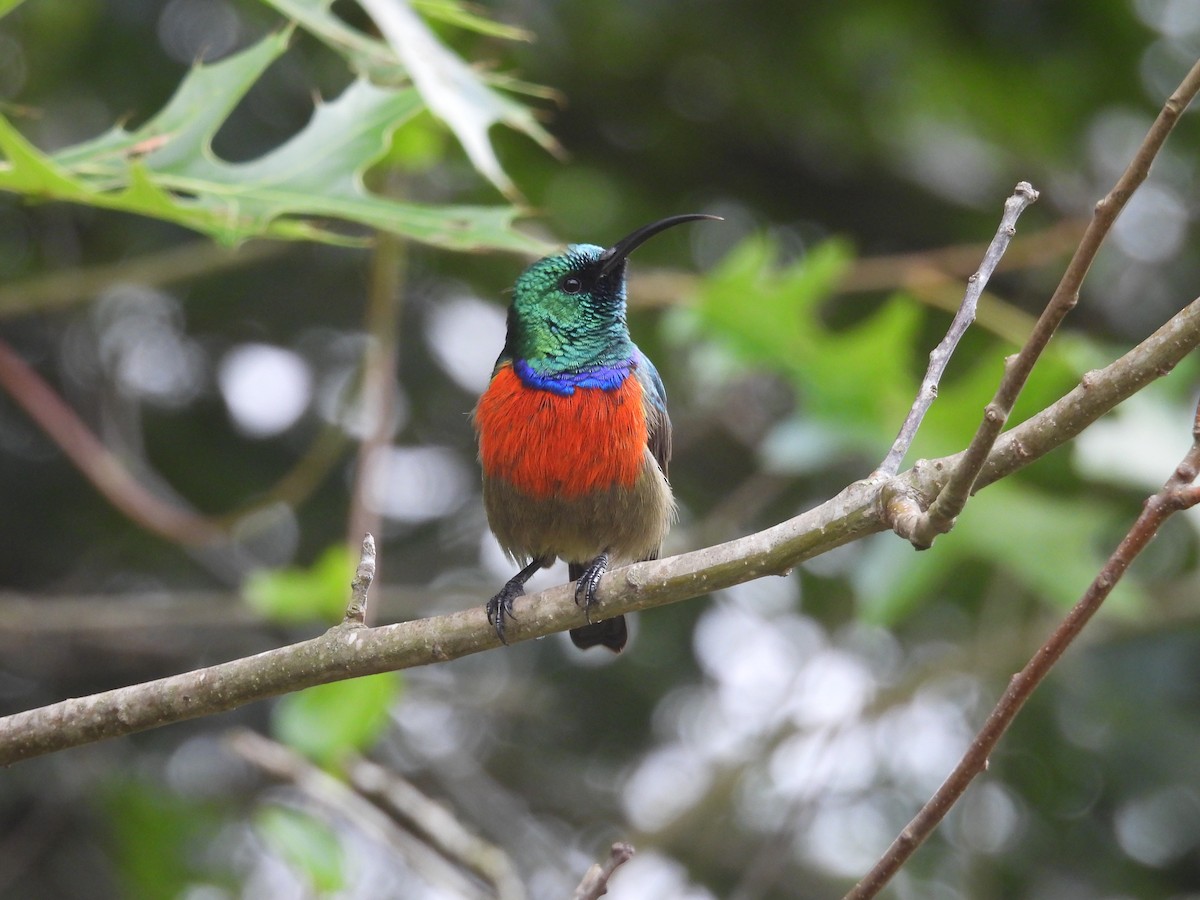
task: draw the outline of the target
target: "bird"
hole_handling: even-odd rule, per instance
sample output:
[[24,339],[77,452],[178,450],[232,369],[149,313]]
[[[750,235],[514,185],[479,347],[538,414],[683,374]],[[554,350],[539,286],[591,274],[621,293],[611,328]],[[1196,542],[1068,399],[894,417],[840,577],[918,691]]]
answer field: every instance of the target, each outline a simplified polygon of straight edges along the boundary
[[664,385],[654,365],[631,339],[626,316],[626,277],[628,256],[651,237],[683,223],[720,218],[702,213],[667,217],[638,228],[608,248],[580,242],[532,263],[516,280],[508,310],[506,339],[487,386],[472,413],[483,479],[483,500],[490,528],[509,559],[524,566],[485,604],[488,619],[503,644],[507,619],[514,620],[513,604],[532,575],[561,558],[567,563],[576,603],[584,608],[587,624],[570,630],[571,641],[582,650],[601,645],[618,654],[628,641],[624,616],[593,622],[590,616],[599,580],[613,563],[656,559],[675,516],[675,503],[668,478],[672,433]]

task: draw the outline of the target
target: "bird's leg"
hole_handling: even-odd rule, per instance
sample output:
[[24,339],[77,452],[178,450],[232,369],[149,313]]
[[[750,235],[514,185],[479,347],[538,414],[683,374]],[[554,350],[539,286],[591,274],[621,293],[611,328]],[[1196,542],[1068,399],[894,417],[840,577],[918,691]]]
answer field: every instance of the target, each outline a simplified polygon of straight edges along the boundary
[[610,561],[608,552],[600,554],[588,564],[578,578],[575,593],[575,603],[584,607],[586,621],[591,624],[590,609],[594,601],[594,593],[601,578],[607,570]]
[[504,617],[515,620],[512,608],[515,598],[524,594],[524,584],[539,570],[553,562],[553,558],[548,562],[541,558],[535,558],[532,562],[510,579],[499,592],[486,603],[487,616],[501,642],[507,645]]

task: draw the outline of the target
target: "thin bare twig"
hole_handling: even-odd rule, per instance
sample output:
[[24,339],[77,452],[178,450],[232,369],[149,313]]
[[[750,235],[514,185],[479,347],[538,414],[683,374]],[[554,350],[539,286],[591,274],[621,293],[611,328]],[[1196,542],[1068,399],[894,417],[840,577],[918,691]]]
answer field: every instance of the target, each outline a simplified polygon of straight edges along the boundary
[[935,400],[942,375],[960,340],[974,320],[980,296],[1008,247],[1016,231],[1016,222],[1025,209],[1037,200],[1039,195],[1028,182],[1021,181],[1017,184],[1012,195],[1006,200],[1000,225],[977,270],[970,278],[961,304],[944,338],[929,355],[929,364],[916,398],[889,452],[877,472],[890,476],[896,474],[916,435],[925,415]]
[[355,575],[351,583],[351,597],[344,616],[343,625],[348,627],[365,625],[368,617],[369,601],[369,589],[374,579],[376,566],[376,548],[373,536],[368,532],[362,540],[360,558]]
[[399,349],[399,332],[405,245],[394,235],[380,231],[371,258],[369,291],[365,320],[367,344],[363,359],[359,403],[367,431],[359,446],[347,520],[348,542],[353,545],[364,532],[378,532],[381,522],[377,504],[370,494],[378,488],[384,460],[382,452],[391,440],[396,428],[397,368]]
[[[481,604],[458,613],[374,628],[338,625],[319,637],[249,657],[145,683],[68,700],[0,718],[0,765],[108,738],[232,709],[250,702],[331,681],[445,661],[500,646]],[[824,504],[766,530],[711,547],[614,571],[602,579],[598,600],[603,615],[612,616],[678,602],[770,574],[783,574],[804,560],[890,527],[881,509],[889,491],[900,489],[921,497],[934,497],[962,456],[924,462],[889,482],[865,481],[855,483]],[[998,440],[981,477],[981,484],[995,481],[1062,445],[1120,402],[1163,375],[1200,343],[1200,303],[1197,299],[1144,342],[1105,369],[1088,374],[1078,388]],[[577,627],[584,622],[569,585],[561,585],[524,598],[506,636],[512,644]]]
[[865,900],[875,896],[931,833],[976,776],[986,769],[989,756],[1026,701],[1101,605],[1132,563],[1172,514],[1200,503],[1200,489],[1194,483],[1200,471],[1200,407],[1198,403],[1192,427],[1193,445],[1159,492],[1148,498],[1141,513],[1078,602],[1021,671],[1015,675],[957,766],[939,789],[903,830],[874,867],[846,896],[846,900]]
[[398,854],[429,883],[455,897],[485,900],[489,895],[428,845],[407,832],[382,810],[337,778],[319,768],[289,748],[250,731],[240,730],[230,734],[228,744],[237,754],[274,778],[290,784],[317,804],[345,819],[364,834],[370,836]]
[[619,842],[611,845],[609,858],[602,863],[596,863],[592,865],[575,891],[572,900],[596,900],[607,893],[608,883],[614,872],[622,865],[632,858],[635,852],[633,845]]
[[946,486],[923,515],[904,518],[905,531],[897,531],[920,549],[930,546],[937,535],[948,531],[975,488],[980,472],[1036,362],[1064,318],[1078,303],[1080,287],[1098,251],[1116,219],[1138,186],[1145,181],[1152,163],[1182,113],[1200,89],[1200,64],[1199,60],[1166,102],[1129,165],[1108,195],[1097,204],[1092,218],[1058,286],[1040,317],[1030,337],[1018,353],[1007,360],[1004,373],[993,399],[987,406],[980,426]]
[[446,858],[453,860],[486,880],[494,887],[497,900],[524,900],[526,893],[512,862],[502,849],[473,833],[445,806],[432,800],[399,774],[363,758],[352,758],[345,767],[346,775],[354,789],[407,825]]

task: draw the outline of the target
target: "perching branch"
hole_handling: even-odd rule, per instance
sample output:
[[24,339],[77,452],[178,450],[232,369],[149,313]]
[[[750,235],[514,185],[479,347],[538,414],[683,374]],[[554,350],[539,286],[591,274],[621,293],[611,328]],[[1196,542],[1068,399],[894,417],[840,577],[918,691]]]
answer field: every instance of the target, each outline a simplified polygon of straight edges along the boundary
[[[482,605],[448,615],[373,628],[346,621],[317,638],[218,665],[22,712],[0,719],[0,766],[95,741],[232,709],[253,701],[331,681],[445,661],[500,646]],[[830,501],[769,529],[716,546],[616,570],[602,579],[595,614],[616,615],[678,602],[770,574],[785,574],[800,562],[889,527],[884,508],[891,496],[904,495],[923,501],[937,495],[961,457],[924,462],[894,479],[872,479],[852,484]],[[1197,299],[1146,340],[1102,371],[1089,373],[1071,393],[1003,436],[995,445],[980,476],[980,487],[1007,475],[1073,438],[1099,417],[1167,372],[1200,343],[1200,303]],[[570,585],[560,585],[520,600],[506,636],[513,644],[584,624]]]
[[1043,679],[1107,597],[1136,558],[1173,513],[1190,508],[1200,502],[1200,488],[1194,484],[1200,472],[1200,408],[1198,404],[1192,427],[1193,443],[1186,455],[1159,492],[1148,498],[1141,513],[1079,601],[1022,670],[1015,675],[959,763],[944,783],[899,835],[872,870],[846,896],[846,900],[864,900],[875,896],[931,833],[976,776],[986,769],[989,756],[1017,714]]
[[925,416],[936,397],[942,375],[960,340],[974,320],[980,297],[1013,237],[1017,220],[1026,208],[1037,200],[1040,194],[1027,182],[1022,181],[1017,184],[1012,195],[1006,200],[1000,225],[978,269],[969,279],[963,300],[944,338],[929,355],[929,364],[915,400],[889,452],[877,470],[884,475],[896,475]]
[[1108,195],[1097,204],[1092,218],[1059,284],[1025,344],[1017,354],[1007,360],[1003,377],[976,433],[947,484],[924,514],[914,516],[908,508],[900,520],[905,529],[897,531],[919,548],[929,547],[938,534],[947,532],[977,486],[977,480],[1036,362],[1065,317],[1078,302],[1080,287],[1112,225],[1138,186],[1145,181],[1152,163],[1181,114],[1200,90],[1200,62],[1197,62],[1165,104],[1127,168]]

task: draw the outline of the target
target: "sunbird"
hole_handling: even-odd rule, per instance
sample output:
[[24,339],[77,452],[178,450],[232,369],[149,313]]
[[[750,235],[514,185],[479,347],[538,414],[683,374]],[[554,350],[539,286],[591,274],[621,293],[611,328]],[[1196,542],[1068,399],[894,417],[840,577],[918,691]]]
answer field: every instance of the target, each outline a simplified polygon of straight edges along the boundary
[[588,623],[569,632],[574,644],[582,650],[599,645],[620,653],[628,638],[623,615],[592,623],[590,613],[599,581],[614,560],[630,562],[657,558],[676,511],[667,476],[672,434],[664,386],[654,365],[631,340],[626,320],[626,275],[628,255],[655,234],[686,222],[720,217],[685,213],[642,226],[607,249],[591,244],[574,244],[529,266],[516,281],[507,317],[507,336],[489,382],[473,413],[483,477],[483,498],[489,524],[505,554],[523,566],[486,604],[487,616],[503,642],[507,617],[513,620],[513,603],[533,573],[562,557],[576,586],[574,600],[584,608]]

